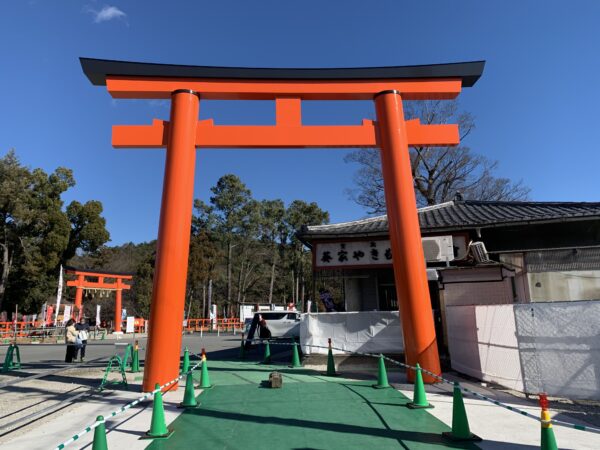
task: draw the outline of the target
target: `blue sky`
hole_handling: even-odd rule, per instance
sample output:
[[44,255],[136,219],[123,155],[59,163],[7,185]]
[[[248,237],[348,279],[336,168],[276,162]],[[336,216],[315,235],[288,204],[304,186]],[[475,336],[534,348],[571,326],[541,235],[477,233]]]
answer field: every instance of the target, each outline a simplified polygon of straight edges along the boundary
[[[600,1],[457,1],[280,1],[158,1],[4,0],[0,5],[0,155],[14,147],[23,163],[50,171],[61,165],[74,169],[77,185],[64,200],[102,200],[113,244],[144,241],[156,238],[164,162],[163,150],[115,150],[109,145],[112,124],[147,124],[154,118],[168,119],[168,104],[163,101],[112,100],[104,88],[92,86],[80,70],[78,56],[179,64],[260,67],[356,67],[439,63],[487,59],[484,75],[474,88],[464,90],[460,97],[462,107],[476,117],[476,129],[464,144],[500,163],[498,175],[523,180],[530,187],[532,200],[577,201],[600,201],[598,130],[600,95],[600,33]],[[348,199],[344,191],[352,186],[353,166],[342,162],[347,150],[202,150],[197,155],[195,197],[208,200],[210,188],[223,173],[237,173],[258,198],[316,201],[331,213],[332,222],[358,219],[366,213]],[[202,102],[201,118],[213,117],[218,124],[262,124],[274,121],[274,106],[268,102]],[[304,123],[358,124],[362,118],[374,118],[371,102],[311,102],[303,111]]]

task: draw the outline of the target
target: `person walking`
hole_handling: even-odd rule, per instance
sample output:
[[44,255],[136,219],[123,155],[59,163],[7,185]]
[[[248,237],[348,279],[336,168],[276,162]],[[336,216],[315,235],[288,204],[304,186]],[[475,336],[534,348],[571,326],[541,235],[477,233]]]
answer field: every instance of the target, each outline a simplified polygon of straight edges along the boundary
[[79,323],[74,326],[78,332],[78,341],[80,341],[80,345],[76,347],[75,356],[74,354],[75,360],[77,357],[77,349],[80,353],[80,361],[83,362],[85,361],[86,347],[90,328],[88,323],[86,319],[82,317]]
[[268,327],[267,322],[262,315],[259,315],[259,323],[258,321],[259,329],[259,338],[262,339],[270,339],[272,336],[270,329]]
[[66,325],[65,341],[67,346],[65,360],[66,363],[72,363],[77,353],[77,340],[78,332],[73,324],[75,323],[73,319],[69,319]]

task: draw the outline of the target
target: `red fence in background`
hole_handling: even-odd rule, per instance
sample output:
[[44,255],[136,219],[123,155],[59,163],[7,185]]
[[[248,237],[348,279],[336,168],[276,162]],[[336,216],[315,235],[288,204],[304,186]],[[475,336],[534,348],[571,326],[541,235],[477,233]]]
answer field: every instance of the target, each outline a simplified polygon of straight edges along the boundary
[[212,321],[212,326],[210,319],[196,319],[192,318],[187,320],[187,324],[184,328],[185,331],[231,331],[243,329],[243,323],[237,318],[225,319],[227,318],[217,319]]
[[[234,331],[238,331],[243,329],[244,325],[238,318],[234,318],[228,319],[224,318],[213,320],[211,325],[211,319],[196,319],[192,318],[187,320],[187,324],[184,326],[184,330],[189,332],[194,331],[217,331],[221,332]],[[22,321],[16,322],[16,337],[26,337],[31,336],[42,330],[43,320],[37,320],[35,321]],[[13,337],[15,334],[15,323],[11,321],[0,322],[0,338]],[[136,318],[134,324],[136,334],[146,332],[146,324],[147,320],[140,318]],[[54,328],[48,326],[45,328]]]
[[[41,320],[37,321],[20,321],[16,322],[16,337],[24,337],[29,336],[31,329],[40,328],[42,327],[44,321]],[[14,336],[15,332],[15,322],[9,321],[4,322],[0,322],[0,336],[5,337],[8,335]]]

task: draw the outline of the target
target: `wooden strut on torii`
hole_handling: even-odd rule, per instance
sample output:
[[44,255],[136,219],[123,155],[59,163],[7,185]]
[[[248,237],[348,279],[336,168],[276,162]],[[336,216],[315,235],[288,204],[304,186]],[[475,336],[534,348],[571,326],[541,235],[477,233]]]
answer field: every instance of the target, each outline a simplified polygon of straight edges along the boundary
[[[380,147],[395,281],[402,324],[406,362],[411,365],[418,364],[434,373],[441,373],[410,163],[408,146],[449,146],[459,144],[458,125],[421,125],[418,120],[404,120],[402,100],[455,99],[464,87],[473,86],[483,72],[484,62],[392,67],[336,69],[273,69],[184,66],[100,60],[81,58],[82,69],[94,85],[105,86],[114,99],[171,99],[170,121],[154,120],[151,125],[113,126],[113,147],[167,148],[150,320],[152,324],[149,331],[143,387],[144,391],[152,391],[156,382],[162,384],[178,376],[194,185],[196,148],[277,148]],[[276,124],[264,126],[215,125],[212,120],[199,120],[199,109],[202,100],[269,100],[275,102]],[[302,125],[301,102],[312,100],[369,100],[375,102],[377,122],[365,120],[359,125]],[[434,378],[424,374],[425,382],[435,382]]]
[[[84,289],[95,289],[115,291],[114,332],[121,332],[122,320],[122,291],[131,289],[131,285],[124,283],[124,280],[132,280],[133,275],[119,274],[102,271],[83,270],[71,268],[67,268],[64,273],[74,275],[76,279],[67,281],[67,287],[76,287],[75,306],[75,310],[77,313],[77,319],[81,318],[83,311],[82,305]],[[88,276],[97,279],[97,281],[87,280]],[[115,281],[109,282],[105,279],[112,279]]]

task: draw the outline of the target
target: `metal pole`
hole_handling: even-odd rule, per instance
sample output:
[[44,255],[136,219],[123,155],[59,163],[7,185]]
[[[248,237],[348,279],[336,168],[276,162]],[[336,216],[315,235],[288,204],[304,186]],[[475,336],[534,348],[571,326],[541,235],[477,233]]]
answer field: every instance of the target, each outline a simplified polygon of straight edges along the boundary
[[16,344],[17,340],[17,330],[18,312],[18,305],[15,305],[15,317],[13,322],[14,326],[14,344]]

